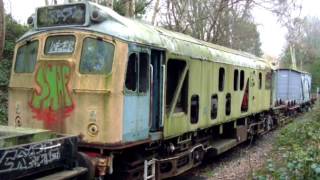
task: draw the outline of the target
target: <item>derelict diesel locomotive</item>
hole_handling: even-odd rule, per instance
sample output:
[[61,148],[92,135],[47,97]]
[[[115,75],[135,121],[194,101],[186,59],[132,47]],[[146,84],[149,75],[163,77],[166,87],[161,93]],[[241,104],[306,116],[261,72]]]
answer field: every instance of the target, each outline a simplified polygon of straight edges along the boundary
[[[186,35],[169,31],[159,27],[155,27],[120,16],[111,9],[89,2],[43,7],[37,9],[36,13],[27,21],[33,28],[18,40],[15,51],[9,91],[9,125],[14,126],[49,129],[62,133],[80,135],[81,143],[79,156],[81,164],[87,167],[89,171],[85,176],[89,179],[94,176],[119,177],[127,179],[149,179],[154,177],[160,179],[178,175],[200,164],[205,154],[209,152],[218,155],[255,135],[264,133],[272,128],[278,123],[273,108],[292,100],[279,98],[272,90],[275,84],[272,66],[262,59],[252,55],[201,41]],[[310,89],[302,91],[310,95]],[[302,104],[309,103],[307,98]]]

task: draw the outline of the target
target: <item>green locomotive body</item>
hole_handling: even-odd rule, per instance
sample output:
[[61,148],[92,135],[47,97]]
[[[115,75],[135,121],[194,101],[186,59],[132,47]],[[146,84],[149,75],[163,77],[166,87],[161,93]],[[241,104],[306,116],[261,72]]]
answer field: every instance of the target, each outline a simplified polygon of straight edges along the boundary
[[29,19],[34,28],[19,39],[17,45],[10,84],[9,101],[9,124],[13,126],[33,127],[50,129],[63,133],[81,135],[80,150],[88,154],[90,170],[96,168],[99,176],[120,174],[132,179],[139,179],[149,174],[149,167],[153,167],[152,176],[163,178],[179,175],[189,169],[200,164],[204,154],[210,151],[219,154],[244,141],[250,136],[261,134],[271,129],[276,122],[272,117],[271,106],[272,67],[268,62],[256,56],[198,40],[186,35],[169,31],[159,27],[154,27],[119,15],[110,9],[90,2],[79,3],[39,8],[35,17]]

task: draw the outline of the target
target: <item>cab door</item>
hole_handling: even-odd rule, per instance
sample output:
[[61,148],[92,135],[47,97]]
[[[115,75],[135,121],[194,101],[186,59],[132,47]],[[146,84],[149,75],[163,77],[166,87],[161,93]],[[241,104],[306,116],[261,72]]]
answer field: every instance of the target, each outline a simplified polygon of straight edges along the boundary
[[126,74],[124,96],[123,137],[123,142],[130,142],[148,139],[149,133],[150,105],[150,50],[134,46],[130,48],[129,57],[128,55]]

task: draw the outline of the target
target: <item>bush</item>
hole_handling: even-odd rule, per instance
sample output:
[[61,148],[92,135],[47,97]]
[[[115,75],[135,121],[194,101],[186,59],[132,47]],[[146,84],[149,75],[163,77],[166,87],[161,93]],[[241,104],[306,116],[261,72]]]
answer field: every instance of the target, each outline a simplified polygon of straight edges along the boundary
[[5,124],[7,123],[8,111],[7,113],[8,102],[7,104],[8,98],[8,88],[10,76],[11,67],[12,65],[12,61],[10,60],[4,59],[0,61],[0,124]]
[[307,118],[303,121],[293,123],[289,125],[285,128],[281,130],[280,134],[277,138],[274,151],[271,157],[267,162],[266,166],[256,177],[256,179],[270,179],[271,176],[274,179],[320,179],[320,131],[319,133],[320,125],[320,113],[317,111],[312,112],[312,116]]
[[2,61],[0,58],[0,124],[7,124],[8,113],[7,108],[8,110],[8,88],[10,77],[11,68],[12,64],[12,60],[14,52],[14,48],[17,38],[18,38],[24,34],[28,29],[28,27],[20,24],[16,21],[13,19],[11,15],[6,15],[6,30],[5,45],[3,55],[4,59]]

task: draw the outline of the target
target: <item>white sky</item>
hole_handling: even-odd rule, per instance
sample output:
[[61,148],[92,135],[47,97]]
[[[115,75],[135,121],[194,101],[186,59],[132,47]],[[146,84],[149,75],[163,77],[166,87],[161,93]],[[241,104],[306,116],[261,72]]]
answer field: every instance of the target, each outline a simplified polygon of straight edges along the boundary
[[[253,15],[257,24],[258,24],[258,29],[260,33],[260,37],[262,44],[262,49],[265,54],[270,55],[275,57],[279,57],[285,46],[286,41],[285,38],[286,33],[286,29],[282,27],[277,21],[277,18],[269,12],[260,8],[254,8]],[[17,21],[21,23],[26,23],[27,19],[31,14],[35,12],[35,8],[40,6],[44,6],[44,0],[4,0],[6,12],[10,12]],[[320,13],[319,9],[320,5],[320,0],[303,0],[303,8],[302,15],[315,16],[320,17]],[[63,2],[63,0],[58,0],[58,2]]]

